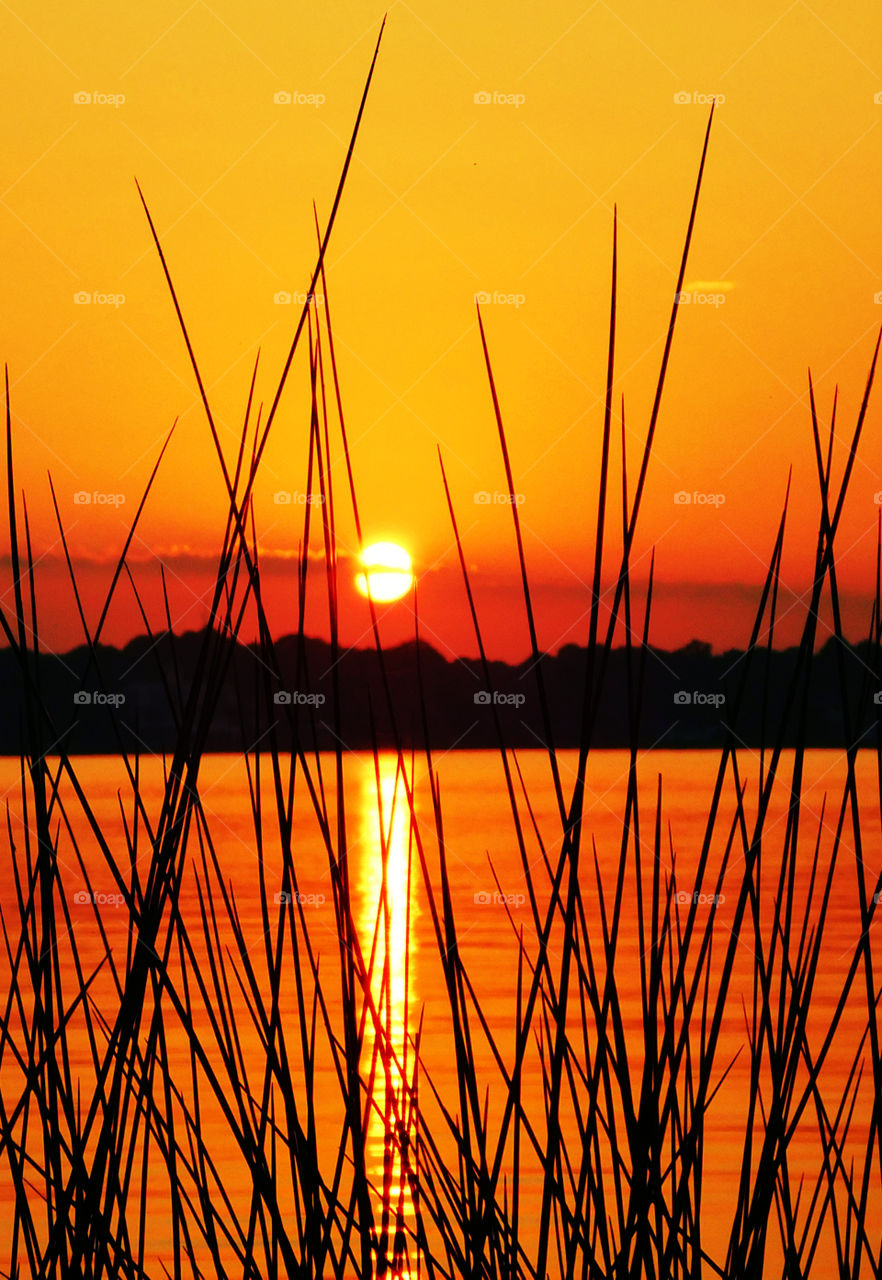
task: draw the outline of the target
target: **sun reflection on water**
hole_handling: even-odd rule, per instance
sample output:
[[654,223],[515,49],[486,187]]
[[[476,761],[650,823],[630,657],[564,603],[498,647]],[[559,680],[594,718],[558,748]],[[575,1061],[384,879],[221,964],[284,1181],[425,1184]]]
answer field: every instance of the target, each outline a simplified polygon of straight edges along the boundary
[[362,776],[360,815],[359,934],[366,965],[370,965],[370,990],[377,1018],[367,1018],[362,1056],[362,1077],[368,1084],[371,1102],[366,1137],[367,1170],[376,1190],[376,1274],[407,1280],[418,1271],[411,1269],[415,1215],[408,1173],[414,1173],[411,1152],[415,1135],[412,1095],[414,1072],[412,1002],[418,960],[415,927],[418,910],[414,888],[412,818],[398,758],[393,754],[380,754],[376,760],[366,759]]

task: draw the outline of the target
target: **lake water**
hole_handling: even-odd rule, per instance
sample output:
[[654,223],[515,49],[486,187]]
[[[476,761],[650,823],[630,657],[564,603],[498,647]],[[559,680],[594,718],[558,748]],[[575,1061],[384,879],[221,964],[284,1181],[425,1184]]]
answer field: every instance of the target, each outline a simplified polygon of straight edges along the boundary
[[[345,819],[353,914],[364,956],[374,953],[373,995],[387,1035],[410,1078],[414,1064],[414,1034],[422,1026],[424,1124],[432,1125],[441,1149],[453,1154],[424,1073],[454,1114],[460,1109],[448,1000],[418,849],[421,844],[430,882],[440,887],[439,844],[424,760],[413,767],[414,822],[393,755],[348,755],[344,768]],[[500,759],[493,753],[452,751],[437,758],[447,871],[461,954],[499,1048],[511,1063],[518,974],[518,929],[531,956],[536,952],[526,881]],[[244,945],[263,985],[266,941],[258,889],[262,856],[274,930],[283,886],[274,800],[268,762],[262,780],[264,831],[257,842],[244,762],[233,756],[208,756],[199,770],[200,796],[221,876],[234,897]],[[713,1077],[723,1081],[708,1113],[702,1201],[703,1247],[722,1264],[735,1205],[750,1084],[746,1026],[752,1001],[753,934],[740,938]],[[675,861],[678,890],[691,892],[717,768],[716,752],[658,752],[643,754],[638,766],[644,890],[650,883],[658,778],[662,777],[662,883]],[[84,970],[101,966],[106,954],[88,893],[98,897],[109,946],[122,969],[129,940],[127,912],[68,784],[64,784],[58,861]],[[619,861],[628,774],[627,752],[596,752],[590,763],[580,876],[588,931],[602,961],[602,919],[598,876],[609,919]],[[329,1016],[339,1029],[339,945],[327,853],[307,788],[298,771],[293,840],[297,886],[313,947],[320,959]],[[815,1053],[821,1047],[861,933],[853,838],[847,821],[842,832],[817,978],[808,1015],[808,1039]],[[808,754],[793,902],[804,905],[818,831],[822,869],[826,871],[835,834],[846,770],[840,752],[816,751]],[[546,757],[537,751],[517,754],[532,813],[514,776],[526,850],[540,904],[549,902],[542,844],[554,864],[560,845],[560,823]],[[615,966],[632,1080],[639,1080],[644,1044],[636,879],[631,855],[624,889],[621,934]],[[126,832],[136,829],[131,793],[120,759],[82,758],[76,772],[119,866],[128,865]],[[860,974],[821,1074],[821,1093],[834,1117],[868,1021]],[[384,1199],[411,1221],[412,1205],[380,1114],[372,1114],[366,1155],[377,1189],[378,1220]],[[870,898],[882,861],[876,757],[865,751],[857,763],[865,877]],[[247,1205],[249,1173],[206,1091],[200,1125],[231,1198]],[[316,1089],[319,1153],[332,1170],[342,1124],[339,1090],[328,1053],[318,1052]],[[730,938],[743,864],[737,835],[718,903],[696,908],[699,928],[715,912],[714,973]],[[772,911],[787,820],[787,792],[778,786],[766,824],[763,858],[764,908]],[[199,956],[204,956],[197,880],[203,880],[198,832],[193,828],[183,875],[180,907]],[[804,1173],[810,1196],[820,1159],[816,1115],[810,1106],[788,1150],[792,1188]],[[260,1095],[262,1050],[241,993],[232,992],[238,1031],[253,1093]],[[162,1274],[157,1259],[168,1263],[171,1245],[163,1195],[158,1189],[152,1204],[146,1264],[150,1274]],[[861,1169],[872,1104],[869,1072],[864,1072],[846,1148]],[[488,1085],[491,1124],[499,1119],[497,1067],[476,1019],[472,1027],[482,1095]],[[538,1214],[541,1181],[536,1168],[522,1169],[521,1234],[529,1252]],[[712,894],[734,812],[734,787],[728,778],[704,890]],[[21,800],[18,761],[0,760],[0,781],[21,855]],[[334,841],[338,827],[332,755],[310,766]],[[141,762],[140,795],[151,822],[159,813],[163,792],[163,764],[157,759]],[[280,999],[292,1055],[300,1047],[294,978],[286,972]],[[6,842],[0,896],[6,927],[14,937],[18,909]],[[523,1084],[539,1123],[544,1115],[539,1057],[530,1055]],[[117,997],[106,963],[92,987],[96,1006],[112,1021]],[[189,1053],[169,1014],[169,1054],[186,1093]],[[745,811],[749,829],[756,809],[758,759],[744,752]],[[21,1092],[21,1075],[7,1051],[0,1072],[7,1112]],[[11,1224],[12,1188],[6,1161],[0,1174],[0,1217]],[[388,1112],[396,1081],[372,1085],[377,1111]],[[562,752],[559,759],[567,796],[574,780],[576,753]],[[86,1087],[92,1068],[84,1036],[74,1065]],[[142,828],[138,834],[138,866],[145,877],[150,844]],[[232,945],[232,935],[215,891],[222,943]],[[203,1011],[199,1033],[213,1055],[213,1032]],[[0,1238],[0,1271],[8,1261],[8,1225]],[[832,1258],[828,1220],[818,1261]],[[386,911],[378,910],[386,861]],[[74,838],[92,886],[89,891],[74,848]],[[363,1065],[367,1068],[373,1037],[368,1031]],[[782,777],[789,778],[792,755],[782,760]]]

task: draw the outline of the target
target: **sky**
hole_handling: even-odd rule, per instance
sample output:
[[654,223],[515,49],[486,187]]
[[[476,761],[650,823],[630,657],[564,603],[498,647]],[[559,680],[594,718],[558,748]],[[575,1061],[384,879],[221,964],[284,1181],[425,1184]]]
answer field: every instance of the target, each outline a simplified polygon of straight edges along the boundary
[[[474,307],[479,296],[513,467],[542,647],[552,650],[586,639],[606,367],[614,205],[618,216],[618,317],[613,468],[618,477],[621,396],[631,489],[642,452],[711,97],[718,99],[695,232],[633,557],[638,603],[656,552],[652,640],[668,648],[698,637],[724,649],[746,642],[792,468],[779,640],[795,637],[810,582],[819,510],[806,374],[811,369],[824,433],[837,384],[840,435],[852,431],[882,316],[882,241],[879,236],[882,58],[876,5],[860,3],[573,3],[460,5],[394,0],[325,266],[341,386],[365,541],[394,540],[414,559],[422,635],[450,655],[476,652],[438,460],[443,459],[489,651],[520,659],[528,649],[511,514]],[[271,403],[315,260],[313,205],[327,218],[384,11],[369,4],[162,0],[135,9],[108,3],[0,5],[5,72],[0,92],[6,125],[0,207],[4,267],[0,343],[9,371],[18,488],[25,492],[38,573],[42,643],[59,651],[83,639],[65,574],[47,474],[51,475],[91,625],[163,439],[177,422],[129,557],[154,625],[160,625],[159,565],[165,568],[175,629],[201,626],[225,516],[225,490],[191,368],[134,180],[141,184],[171,269],[227,457],[235,456],[254,360],[260,350],[255,403]],[[295,360],[266,451],[254,499],[270,619],[280,634],[296,627],[296,558],[304,505],[274,498],[305,491],[310,388],[304,347]],[[848,632],[858,639],[868,627],[881,492],[879,394],[874,395],[839,539],[838,574]],[[367,643],[368,611],[353,587],[357,538],[345,505],[345,465],[337,438],[331,442],[338,502],[343,643]],[[103,636],[121,645],[144,628],[125,583]],[[384,636],[394,642],[414,635],[412,600],[383,608]],[[325,631],[318,561],[310,629]],[[4,530],[2,605],[10,615],[8,536]],[[613,580],[620,540],[611,535],[603,583]]]

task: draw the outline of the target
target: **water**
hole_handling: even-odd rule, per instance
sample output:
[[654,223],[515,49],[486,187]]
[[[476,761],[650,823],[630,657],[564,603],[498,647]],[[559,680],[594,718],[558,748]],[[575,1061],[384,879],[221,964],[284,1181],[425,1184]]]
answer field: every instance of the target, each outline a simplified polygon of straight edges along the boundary
[[[374,951],[372,993],[378,1020],[402,1070],[374,1078],[366,1148],[379,1230],[386,1228],[390,1260],[396,1217],[412,1223],[413,1207],[388,1117],[399,1115],[399,1135],[409,1130],[399,1078],[413,1079],[416,1033],[421,1031],[421,1102],[442,1151],[453,1154],[425,1075],[455,1114],[460,1105],[448,1000],[421,860],[437,893],[440,883],[440,847],[424,763],[415,763],[413,822],[394,756],[349,755],[345,761],[346,830],[353,917],[365,961]],[[444,854],[461,953],[499,1050],[511,1062],[518,972],[518,931],[534,936],[523,859],[530,866],[541,907],[549,902],[543,848],[554,865],[560,845],[560,823],[546,759],[540,752],[518,753],[523,783],[513,777],[525,851],[520,852],[500,759],[493,753],[452,751],[436,761],[443,818]],[[267,995],[264,927],[257,884],[263,858],[274,938],[283,886],[271,773],[263,762],[263,841],[256,839],[244,763],[234,756],[208,756],[200,769],[200,796],[221,878],[234,898],[241,931],[238,949],[215,888],[219,935],[232,949],[247,988],[245,954],[261,990]],[[731,1067],[710,1108],[702,1217],[704,1246],[722,1262],[734,1210],[750,1081],[745,1021],[750,1015],[753,934],[739,939],[713,1080]],[[663,779],[661,842],[662,884],[675,863],[679,890],[691,893],[717,769],[716,752],[651,752],[640,761],[640,823],[645,886],[650,885],[658,777]],[[58,859],[84,972],[98,971],[91,994],[111,1022],[117,997],[89,895],[98,895],[109,946],[122,969],[130,941],[128,916],[96,841],[65,784]],[[596,752],[590,770],[580,879],[589,935],[602,956],[601,892],[608,921],[615,891],[628,775],[627,752]],[[339,937],[327,853],[306,785],[298,774],[292,842],[297,884],[333,1027],[340,1029]],[[822,942],[822,962],[808,1013],[808,1041],[819,1051],[860,936],[854,840],[845,822]],[[795,892],[797,907],[805,902],[817,833],[824,872],[835,837],[845,771],[839,752],[808,753]],[[139,827],[122,763],[114,757],[77,760],[77,774],[119,866],[128,867],[128,838]],[[632,857],[624,888],[621,933],[616,968],[632,1082],[638,1083],[644,1046],[637,900]],[[830,1116],[835,1114],[868,1020],[859,978],[819,1079]],[[250,1176],[207,1090],[201,1096],[201,1130],[212,1150],[219,1182],[240,1206],[250,1195]],[[320,1048],[316,1060],[316,1123],[320,1160],[332,1168],[342,1129],[342,1109],[331,1056]],[[870,896],[882,861],[875,757],[862,752],[858,767],[864,865]],[[743,858],[737,833],[718,903],[697,906],[698,926],[716,912],[715,974],[730,937]],[[199,841],[194,829],[182,881],[181,908],[197,957],[205,957],[199,887],[206,888]],[[763,908],[771,912],[787,815],[787,791],[778,787],[765,827]],[[258,1099],[263,1085],[261,1044],[241,992],[233,991],[237,1031],[251,1090]],[[790,1148],[791,1177],[817,1175],[819,1155],[816,1121],[811,1107]],[[734,814],[732,777],[726,782],[704,890],[712,894]],[[472,1023],[482,1093],[489,1084],[491,1126],[499,1121],[498,1069],[476,1019]],[[147,1261],[171,1256],[166,1202],[158,1185],[153,1193]],[[521,1171],[521,1231],[526,1244],[538,1216],[541,1180],[535,1167]],[[289,1052],[299,1062],[300,1034],[293,972],[284,973],[280,998]],[[311,771],[334,841],[338,829],[332,756]],[[141,799],[152,822],[159,813],[163,791],[162,764],[156,759],[141,763]],[[17,761],[2,760],[0,776],[19,847],[21,803]],[[169,1051],[184,1096],[192,1102],[187,1043],[170,1016]],[[859,1162],[869,1122],[869,1084],[862,1082],[849,1139]],[[528,1061],[523,1086],[539,1120],[543,1114],[540,1062],[534,1053]],[[209,1000],[195,1000],[199,1041],[215,1056]],[[13,880],[4,866],[0,895],[7,929],[19,916]],[[0,1072],[7,1109],[21,1091],[20,1077],[7,1051]],[[758,761],[744,756],[748,827],[756,809]],[[87,1083],[93,1071],[85,1035],[73,1036],[74,1068]],[[11,1222],[12,1187],[6,1163],[0,1176],[0,1215]],[[137,835],[138,873],[145,878],[151,849],[142,826]],[[559,757],[566,794],[573,785],[576,755],[567,751]],[[368,1077],[374,1040],[369,1019],[361,1070]],[[297,1068],[297,1094],[304,1102],[306,1082]],[[8,1241],[0,1239],[0,1269],[8,1258]],[[170,970],[180,976],[180,958],[172,952]],[[67,986],[76,986],[68,958]],[[319,1012],[317,1040],[325,1045]]]

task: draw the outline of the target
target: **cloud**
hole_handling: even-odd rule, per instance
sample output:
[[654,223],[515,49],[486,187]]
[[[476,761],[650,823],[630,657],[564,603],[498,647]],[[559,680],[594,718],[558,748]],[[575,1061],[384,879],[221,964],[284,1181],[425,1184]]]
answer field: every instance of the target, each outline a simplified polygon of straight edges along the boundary
[[731,281],[722,281],[694,280],[684,285],[684,292],[719,293],[728,293],[735,289],[735,283]]
[[[174,544],[170,546],[157,545],[153,547],[142,546],[131,548],[126,558],[127,564],[133,569],[161,563],[178,571],[189,569],[214,573],[218,564],[218,552],[203,552],[187,545]],[[119,556],[116,552],[99,553],[86,550],[75,554],[74,570],[114,570]],[[265,567],[283,569],[298,562],[300,552],[295,549],[259,547],[259,560]],[[35,554],[35,565],[51,570],[58,569],[67,573],[66,562],[62,552],[52,550]],[[324,563],[324,550],[313,546],[307,554],[311,565]],[[12,562],[10,552],[0,553],[0,570],[11,570]],[[356,559],[352,553],[340,550],[337,557],[339,562]]]

